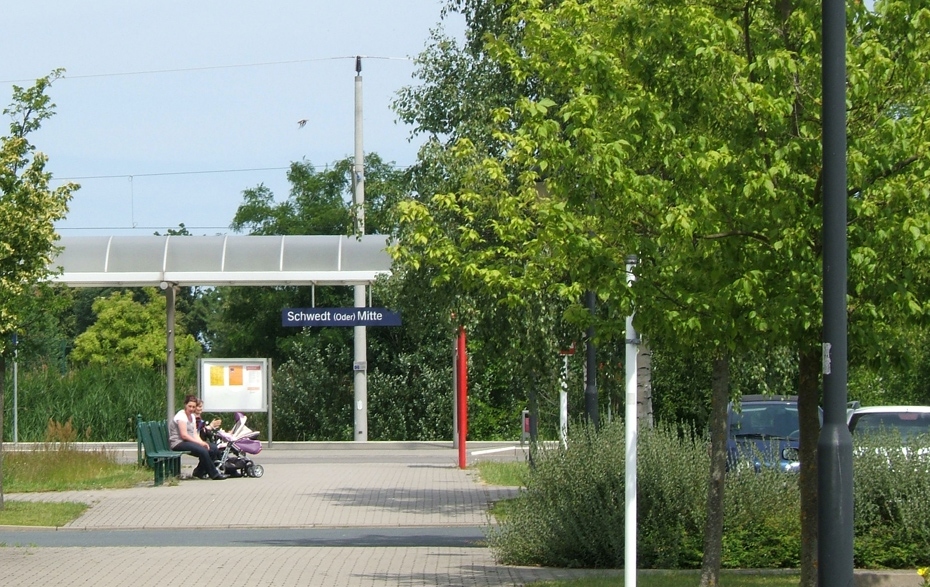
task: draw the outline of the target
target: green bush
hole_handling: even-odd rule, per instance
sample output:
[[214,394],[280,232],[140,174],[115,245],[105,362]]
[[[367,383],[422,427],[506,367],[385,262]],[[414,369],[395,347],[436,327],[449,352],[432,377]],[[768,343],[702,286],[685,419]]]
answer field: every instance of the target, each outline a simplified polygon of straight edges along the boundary
[[759,473],[749,472],[738,474],[728,474],[725,492],[725,513],[722,564],[724,568],[798,568],[800,564],[800,497],[797,476],[784,474],[775,470],[767,469]]
[[[579,425],[572,428],[568,448],[538,449],[523,489],[507,508],[507,516],[489,530],[489,541],[495,558],[503,564],[598,568],[614,568],[623,566],[624,518],[624,435],[622,423],[605,424],[597,434]],[[694,436],[661,426],[640,432],[638,447],[638,565],[642,568],[695,568],[701,564],[709,459],[705,442]],[[855,566],[862,568],[911,568],[930,565],[930,466],[912,452],[909,459],[899,450],[878,450],[882,446],[897,446],[901,441],[884,439],[868,446],[859,445],[855,462]],[[800,507],[798,477],[767,470],[760,473],[727,474],[722,565],[726,568],[797,568],[800,564]]]
[[609,443],[603,435],[591,435],[571,444],[569,449],[536,450],[534,458],[535,466],[528,475],[526,489],[510,505],[506,520],[489,531],[489,541],[496,558],[504,564],[537,565],[572,567],[615,567],[623,554],[623,476],[617,474],[615,462],[622,462],[622,444]]
[[[670,427],[661,426],[640,431],[638,446],[638,550],[639,565],[648,568],[692,568],[700,565],[706,504],[706,486],[709,468],[709,456],[704,441],[689,431],[679,431]],[[623,434],[624,426],[619,422],[613,425],[617,430],[614,434]],[[623,436],[619,436],[618,441],[624,446]],[[622,459],[617,466],[625,467]]]
[[302,337],[293,344],[293,358],[282,365],[275,372],[273,378],[274,400],[273,414],[275,439],[295,441],[316,441],[320,440],[351,441],[354,435],[352,358],[350,347],[318,338]]
[[395,358],[409,368],[407,374],[376,369],[370,372],[368,383],[369,429],[369,440],[449,440],[452,436],[452,395],[449,368],[435,369],[430,365],[417,364],[417,356],[401,355]]
[[[624,433],[622,424],[606,424],[597,434],[583,425],[574,426],[567,449],[538,450],[525,488],[509,509],[507,519],[489,531],[489,540],[496,558],[506,564],[599,568],[622,567],[624,540]],[[639,464],[638,521],[640,566],[652,568],[692,567],[700,562],[707,460],[706,448],[689,436],[684,438],[668,427],[642,431],[640,438]]]
[[[908,455],[896,448],[890,449],[884,448],[901,446],[901,439],[894,435],[876,435],[860,440],[855,448],[854,469],[855,536],[854,559],[857,567],[874,568],[910,568],[930,565],[930,469],[930,463],[912,451]],[[919,446],[928,446],[925,440]]]

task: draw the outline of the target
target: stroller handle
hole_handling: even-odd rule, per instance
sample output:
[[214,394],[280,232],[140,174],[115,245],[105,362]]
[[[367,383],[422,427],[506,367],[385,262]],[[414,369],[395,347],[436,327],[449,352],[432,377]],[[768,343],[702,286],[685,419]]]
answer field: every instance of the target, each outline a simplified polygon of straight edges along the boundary
[[232,433],[228,433],[222,430],[217,431],[216,434],[223,440],[227,442],[232,442],[244,439],[255,439],[260,435],[260,431],[254,431],[246,429],[236,434],[234,430]]

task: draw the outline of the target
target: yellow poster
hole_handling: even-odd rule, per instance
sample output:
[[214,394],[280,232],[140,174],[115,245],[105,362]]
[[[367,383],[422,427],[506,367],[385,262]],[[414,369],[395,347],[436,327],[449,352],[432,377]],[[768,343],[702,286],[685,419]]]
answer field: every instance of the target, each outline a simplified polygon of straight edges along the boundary
[[229,366],[229,380],[228,384],[231,386],[243,386],[243,366]]
[[225,385],[224,376],[224,370],[223,366],[212,365],[209,372],[210,374],[210,385],[213,386],[220,387]]

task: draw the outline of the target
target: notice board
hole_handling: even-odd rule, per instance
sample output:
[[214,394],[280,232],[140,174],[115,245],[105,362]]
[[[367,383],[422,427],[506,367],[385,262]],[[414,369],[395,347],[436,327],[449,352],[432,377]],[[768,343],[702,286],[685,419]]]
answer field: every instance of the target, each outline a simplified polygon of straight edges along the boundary
[[268,399],[270,395],[271,385],[270,359],[199,359],[198,364],[198,386],[205,410],[212,412],[268,412]]

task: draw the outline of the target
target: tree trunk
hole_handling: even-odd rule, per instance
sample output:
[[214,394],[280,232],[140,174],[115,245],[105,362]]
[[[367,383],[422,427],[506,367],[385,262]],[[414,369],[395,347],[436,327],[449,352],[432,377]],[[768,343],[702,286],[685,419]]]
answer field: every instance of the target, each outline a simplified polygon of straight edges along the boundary
[[818,543],[818,495],[817,445],[820,432],[819,406],[820,402],[820,354],[818,348],[809,348],[799,355],[799,377],[798,400],[800,427],[800,502],[801,548],[800,556],[801,568],[801,576],[800,587],[816,587],[818,576],[817,563]]
[[729,372],[728,357],[724,355],[713,360],[711,420],[710,430],[711,442],[711,458],[707,502],[707,515],[704,536],[704,548],[701,573],[701,587],[718,586],[722,555],[722,541],[724,517],[724,497],[726,466],[726,443],[727,409],[729,394]]
[[3,469],[2,464],[4,459],[3,444],[4,410],[5,378],[6,368],[5,357],[0,353],[0,512],[5,509],[3,493]]

